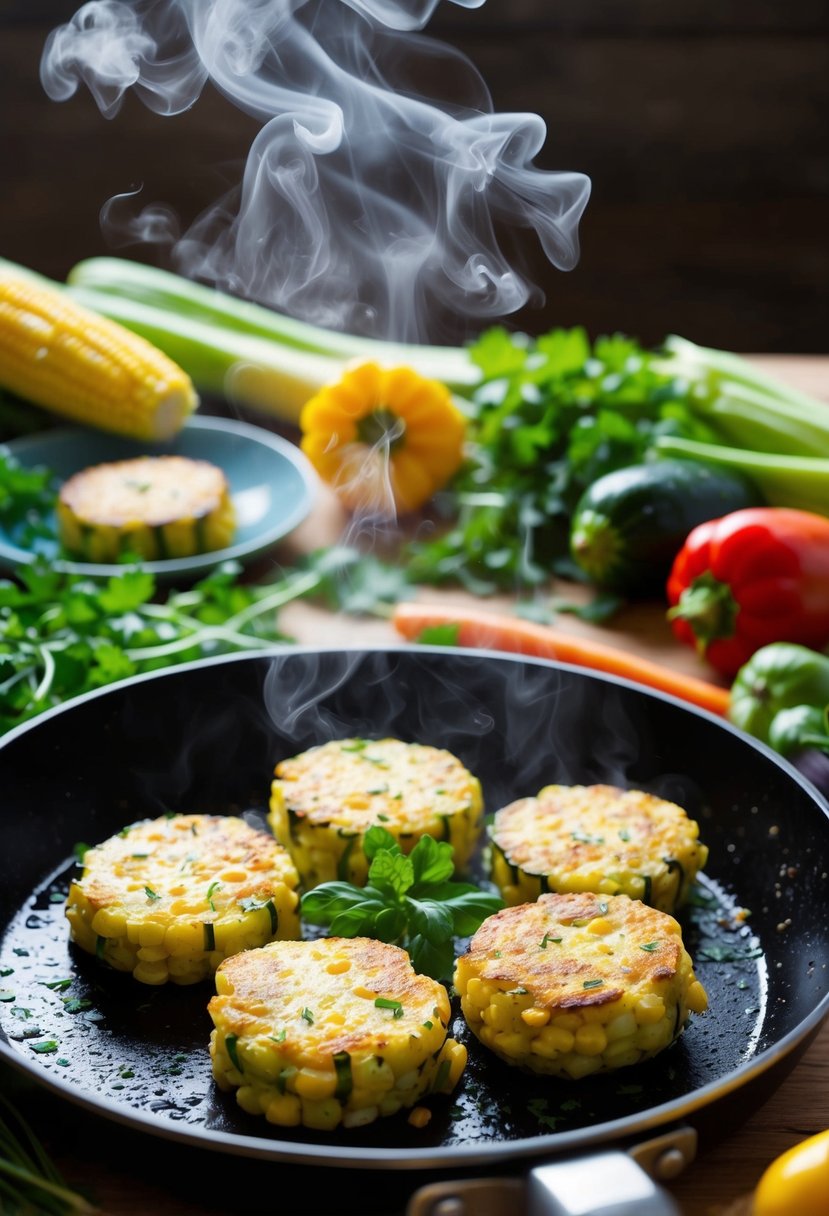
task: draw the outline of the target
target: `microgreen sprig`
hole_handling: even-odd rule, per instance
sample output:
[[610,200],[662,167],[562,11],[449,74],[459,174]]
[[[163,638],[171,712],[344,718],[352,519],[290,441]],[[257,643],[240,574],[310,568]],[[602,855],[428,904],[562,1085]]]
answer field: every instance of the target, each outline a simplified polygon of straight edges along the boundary
[[370,864],[365,887],[341,881],[325,882],[302,895],[300,912],[308,923],[329,927],[330,935],[345,937],[368,936],[406,948],[417,971],[439,980],[450,980],[455,956],[454,939],[473,934],[485,918],[504,906],[500,897],[471,884],[452,880],[454,865],[452,845],[429,836],[422,837],[409,855],[405,855],[391,833],[377,825],[368,829],[362,846]]

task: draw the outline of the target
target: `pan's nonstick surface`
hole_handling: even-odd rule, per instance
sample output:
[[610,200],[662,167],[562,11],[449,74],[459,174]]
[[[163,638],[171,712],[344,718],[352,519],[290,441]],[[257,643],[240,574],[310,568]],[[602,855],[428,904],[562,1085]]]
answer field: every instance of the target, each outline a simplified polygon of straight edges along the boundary
[[[827,1012],[829,823],[824,802],[792,769],[727,725],[656,695],[574,669],[528,660],[426,648],[413,651],[289,651],[268,657],[245,656],[180,669],[105,692],[42,719],[0,747],[0,782],[6,807],[1,827],[7,879],[0,890],[0,916],[6,928],[0,944],[0,1050],[49,1087],[99,1113],[150,1131],[235,1152],[300,1162],[318,1157],[335,1164],[442,1164],[526,1155],[617,1136],[687,1114],[791,1053]],[[448,747],[481,778],[488,811],[550,783],[609,781],[643,788],[681,803],[700,823],[710,862],[680,920],[711,1006],[672,1047],[648,1064],[575,1083],[523,1075],[490,1055],[456,1018],[451,1032],[468,1043],[470,1064],[450,1098],[431,1099],[432,1119],[425,1129],[413,1129],[402,1115],[345,1133],[278,1130],[245,1113],[212,1083],[206,1043],[212,1026],[205,1007],[214,986],[147,988],[70,946],[62,904],[74,867],[73,846],[100,841],[130,822],[170,811],[233,812],[263,827],[272,770],[277,760],[332,737],[388,735]]]

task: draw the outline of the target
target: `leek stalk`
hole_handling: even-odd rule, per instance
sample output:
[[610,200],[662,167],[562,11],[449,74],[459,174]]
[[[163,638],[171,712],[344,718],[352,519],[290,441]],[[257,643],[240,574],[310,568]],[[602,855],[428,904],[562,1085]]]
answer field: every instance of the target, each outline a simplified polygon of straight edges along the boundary
[[176,361],[187,372],[200,390],[223,394],[231,402],[256,409],[296,425],[303,405],[325,384],[338,379],[351,362],[369,360],[386,365],[407,365],[426,378],[438,380],[457,393],[467,393],[481,375],[464,348],[403,344],[345,334],[302,322],[159,268],[121,259],[100,257],[79,262],[67,276],[67,291],[79,302],[142,335]]

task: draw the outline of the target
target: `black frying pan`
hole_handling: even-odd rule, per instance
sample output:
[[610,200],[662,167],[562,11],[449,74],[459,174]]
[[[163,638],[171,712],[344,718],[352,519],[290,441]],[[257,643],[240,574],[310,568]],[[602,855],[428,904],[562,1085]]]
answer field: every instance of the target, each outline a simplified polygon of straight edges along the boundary
[[[615,1147],[711,1129],[723,1135],[782,1080],[829,1012],[827,988],[829,824],[827,803],[792,767],[730,725],[659,694],[565,665],[445,647],[386,650],[283,650],[193,664],[91,694],[0,740],[4,881],[0,886],[2,986],[15,994],[0,1004],[0,1056],[92,1116],[161,1138],[182,1155],[220,1149],[272,1178],[276,1162],[282,1179],[314,1178],[300,1210],[390,1211],[417,1189],[416,1211],[433,1211],[428,1185],[488,1174],[504,1179],[504,1203],[488,1210],[515,1210],[510,1187],[530,1169],[530,1211],[564,1211],[535,1196],[537,1167],[607,1145]],[[77,842],[95,843],[137,819],[180,810],[241,813],[262,824],[274,765],[282,757],[344,735],[393,736],[448,747],[481,778],[488,811],[551,782],[609,782],[642,788],[681,803],[698,820],[711,857],[693,903],[682,916],[685,938],[710,999],[710,1009],[662,1056],[641,1066],[575,1084],[523,1075],[492,1057],[456,1021],[452,1031],[469,1045],[469,1064],[457,1092],[433,1101],[430,1124],[417,1131],[400,1116],[341,1133],[285,1132],[245,1114],[211,1083],[208,1050],[207,987],[149,989],[69,947],[62,906]],[[390,1185],[361,1188],[353,1210],[354,1170],[389,1173]]]

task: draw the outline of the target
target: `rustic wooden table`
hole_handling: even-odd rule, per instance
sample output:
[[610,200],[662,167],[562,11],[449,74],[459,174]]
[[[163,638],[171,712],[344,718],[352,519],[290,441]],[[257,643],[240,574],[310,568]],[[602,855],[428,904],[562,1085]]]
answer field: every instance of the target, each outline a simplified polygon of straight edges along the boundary
[[[210,1175],[238,1178],[233,1200],[220,1195],[218,1187],[209,1201],[202,1196],[194,1203],[188,1200],[187,1172],[200,1168],[187,1151],[124,1128],[107,1125],[24,1085],[17,1096],[69,1179],[90,1192],[108,1216],[203,1216],[221,1214],[286,1212],[285,1189],[292,1184],[279,1164],[251,1173],[248,1163],[215,1153],[211,1159]],[[722,1138],[703,1145],[695,1163],[667,1186],[685,1216],[750,1216],[749,1195],[764,1168],[773,1158],[803,1138],[829,1127],[829,1026],[827,1022],[779,1088],[757,1109],[746,1109],[736,1128],[722,1128]],[[561,619],[561,627],[585,632],[700,676],[711,677],[692,651],[677,647],[669,632],[661,603],[629,607],[608,629],[591,626],[570,617]],[[294,603],[279,615],[283,628],[300,643],[315,645],[401,644],[387,621],[343,619],[311,604]],[[756,362],[778,376],[829,403],[829,357],[756,357]],[[289,539],[284,557],[342,539],[345,521],[333,499],[324,494],[312,515]],[[344,1184],[343,1200],[324,1216],[360,1213],[359,1198]],[[313,1194],[306,1190],[291,1197],[292,1211],[318,1211]],[[449,602],[465,601],[464,593],[423,590],[420,598]],[[19,1079],[1,1074],[0,1081],[16,1089]],[[508,607],[507,600],[497,600],[487,606]],[[377,1175],[377,1187],[384,1187],[384,1175]]]

